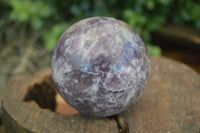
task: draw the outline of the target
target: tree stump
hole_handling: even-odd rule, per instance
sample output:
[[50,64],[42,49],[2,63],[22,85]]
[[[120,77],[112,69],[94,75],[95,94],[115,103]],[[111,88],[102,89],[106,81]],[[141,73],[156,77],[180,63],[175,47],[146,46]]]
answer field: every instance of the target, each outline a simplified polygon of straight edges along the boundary
[[200,76],[192,69],[185,65],[172,60],[161,57],[162,58],[151,58],[152,66],[150,80],[144,93],[137,103],[131,106],[127,110],[116,116],[104,118],[96,118],[80,114],[75,110],[61,100],[55,89],[52,79],[50,69],[47,69],[40,71],[33,76],[27,75],[14,76],[8,83],[5,93],[2,97],[2,111],[3,123],[8,133],[30,133],[34,132],[39,133],[112,133],[142,133],[146,132],[150,133],[161,132],[165,133],[169,132],[173,132],[177,133],[181,132],[185,133],[194,132],[200,133]]

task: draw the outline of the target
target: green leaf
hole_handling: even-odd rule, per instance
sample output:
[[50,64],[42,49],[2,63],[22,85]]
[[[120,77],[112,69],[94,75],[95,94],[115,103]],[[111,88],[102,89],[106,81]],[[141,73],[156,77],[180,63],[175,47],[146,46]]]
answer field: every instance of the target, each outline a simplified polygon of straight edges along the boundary
[[159,15],[154,15],[156,16],[152,16],[148,21],[147,25],[147,29],[152,32],[152,31],[156,31],[159,30],[164,23],[165,22],[165,18],[164,17]]
[[152,10],[155,8],[155,1],[153,0],[147,0],[146,3],[146,5],[147,9]]
[[161,51],[160,47],[153,45],[148,43],[147,46],[149,53],[151,56],[161,56]]
[[51,28],[52,29],[46,31],[42,36],[42,38],[45,44],[45,47],[48,51],[52,51],[55,47],[57,43],[57,42],[60,37],[69,26],[69,24],[67,23],[60,23],[55,25]]
[[43,24],[43,21],[39,19],[35,18],[34,20],[34,17],[31,21],[31,25],[34,29],[38,30],[42,28]]
[[172,0],[159,0],[159,1],[162,5],[167,6],[171,3],[172,3]]
[[191,19],[194,20],[200,19],[200,5],[194,5],[192,9],[191,10]]
[[12,10],[10,14],[10,19],[13,20],[21,22],[26,22],[30,23],[33,28],[37,30],[38,29],[42,28],[44,22],[44,18],[45,19],[51,16],[52,14],[51,6],[49,4],[39,0],[34,0],[36,1],[30,0],[10,0],[10,2],[9,2],[12,8]]
[[130,26],[131,25],[137,32],[137,29],[141,29],[145,24],[147,20],[146,16],[143,15],[143,14],[132,11],[134,10],[128,9],[124,11],[124,16]]

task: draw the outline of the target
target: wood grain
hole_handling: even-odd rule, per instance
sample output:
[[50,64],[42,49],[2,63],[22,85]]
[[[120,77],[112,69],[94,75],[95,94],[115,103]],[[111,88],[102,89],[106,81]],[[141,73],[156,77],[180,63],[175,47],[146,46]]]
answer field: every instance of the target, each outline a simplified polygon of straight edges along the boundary
[[131,133],[172,133],[199,133],[200,123],[200,76],[192,69],[185,65],[169,59],[163,58],[154,58],[150,61],[152,62],[152,66],[150,80],[144,93],[137,103],[129,108],[129,109],[121,114],[128,124],[129,125],[129,129]]
[[[37,73],[34,77],[23,75],[18,77],[14,77],[10,82],[7,87],[7,93],[3,96],[2,100],[3,120],[4,125],[8,133],[30,133],[34,132],[39,133],[114,133],[118,132],[117,124],[114,119],[102,118],[95,118],[79,114],[73,115],[68,116],[53,112],[54,111],[50,110],[56,108],[48,104],[53,98],[55,101],[55,97],[48,98],[44,99],[44,97],[37,97],[45,95],[42,92],[38,95],[34,93],[35,98],[38,101],[32,101],[28,102],[23,100],[27,100],[27,93],[29,92],[33,93],[30,89],[36,86],[36,88],[45,89],[41,87],[46,84],[47,89],[53,89],[52,86],[51,73],[49,69]],[[40,103],[40,106],[36,103]],[[48,107],[50,109],[44,109]],[[47,93],[50,94],[52,93]],[[54,95],[49,95],[52,96]]]
[[171,41],[172,42],[178,42],[183,44],[187,46],[192,45],[196,46],[196,47],[200,48],[200,33],[197,31],[188,26],[185,26],[170,24],[163,26],[159,32],[158,31],[159,36],[161,36],[167,40]]
[[58,101],[63,101],[58,99],[51,77],[51,73],[49,69],[42,70],[33,76],[27,75],[16,76],[11,79],[7,85],[5,93],[2,97],[2,102],[3,122],[8,133],[30,133],[34,132],[39,133],[118,133],[116,132],[125,133],[158,133],[156,132],[165,133],[182,133],[199,132],[200,124],[200,76],[192,69],[185,65],[172,60],[161,57],[162,58],[151,58],[152,66],[150,80],[144,93],[135,105],[130,106],[129,109],[115,117],[103,118],[96,118],[83,115],[78,113],[69,107],[69,112],[65,111],[58,111]]

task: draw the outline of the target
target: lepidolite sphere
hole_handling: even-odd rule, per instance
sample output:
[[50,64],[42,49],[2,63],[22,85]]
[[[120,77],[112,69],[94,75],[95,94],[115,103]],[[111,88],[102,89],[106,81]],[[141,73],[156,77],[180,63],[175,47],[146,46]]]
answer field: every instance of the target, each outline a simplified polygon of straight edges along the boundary
[[128,25],[122,21],[106,17],[95,17],[91,18],[85,19],[76,23],[66,30],[59,40],[53,54],[52,61],[52,76],[58,91],[64,100],[80,112],[88,115],[100,117],[115,115],[126,109],[131,104],[132,104],[141,96],[148,81],[150,73],[150,58],[146,46],[137,33]]

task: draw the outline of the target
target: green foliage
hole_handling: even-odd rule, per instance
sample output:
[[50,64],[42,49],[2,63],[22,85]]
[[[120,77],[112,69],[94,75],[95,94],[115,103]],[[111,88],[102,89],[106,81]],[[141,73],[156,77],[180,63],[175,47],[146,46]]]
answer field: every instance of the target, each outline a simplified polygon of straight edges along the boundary
[[42,37],[42,39],[45,43],[45,48],[50,51],[52,51],[54,49],[56,42],[57,44],[58,39],[62,34],[69,26],[68,24],[64,23],[57,23],[59,24],[55,24],[50,30],[45,31]]
[[177,7],[175,7],[173,8],[175,17],[172,18],[175,23],[180,24],[188,24],[192,25],[198,29],[199,31],[200,29],[199,23],[200,19],[200,12],[199,14],[200,8],[200,1],[196,2],[198,1],[193,0],[185,2],[185,0],[178,0],[180,1],[176,1]]
[[48,18],[53,12],[53,10],[51,10],[51,5],[47,4],[42,1],[38,0],[32,1],[34,0],[10,0],[10,4],[12,8],[12,10],[10,14],[10,19],[12,20],[16,20],[20,22],[27,21],[29,22],[31,26],[35,29],[39,29],[44,27],[44,19]]
[[162,26],[168,22],[174,22],[172,23],[191,25],[200,31],[200,2],[195,0],[185,1],[187,0],[129,0],[124,1],[110,0],[70,0],[65,1],[57,0],[9,0],[8,2],[12,10],[9,15],[11,20],[22,22],[27,22],[31,26],[34,31],[43,30],[45,31],[41,38],[45,45],[44,45],[46,49],[51,51],[55,46],[57,41],[60,36],[69,25],[79,20],[87,17],[96,16],[103,16],[114,17],[122,20],[126,22],[130,25],[141,35],[147,46],[151,55],[161,55],[161,51],[160,48],[150,44],[151,40],[150,33],[159,30]]
[[150,55],[153,56],[160,56],[161,55],[161,51],[160,47],[147,43],[147,47]]

